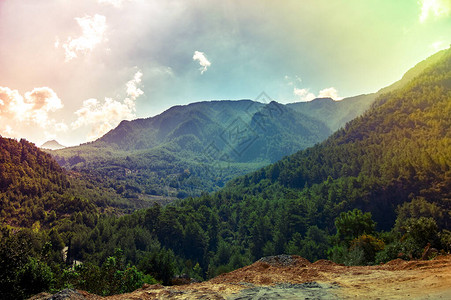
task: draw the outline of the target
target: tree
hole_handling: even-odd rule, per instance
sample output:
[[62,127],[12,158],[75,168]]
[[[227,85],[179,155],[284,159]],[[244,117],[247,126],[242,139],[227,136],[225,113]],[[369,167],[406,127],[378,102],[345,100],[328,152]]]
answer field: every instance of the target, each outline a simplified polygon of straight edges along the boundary
[[356,209],[346,212],[342,212],[339,217],[335,218],[335,226],[337,230],[336,236],[340,241],[344,241],[348,245],[354,239],[364,234],[373,234],[376,225],[374,221],[372,220],[370,212],[364,213],[360,209]]

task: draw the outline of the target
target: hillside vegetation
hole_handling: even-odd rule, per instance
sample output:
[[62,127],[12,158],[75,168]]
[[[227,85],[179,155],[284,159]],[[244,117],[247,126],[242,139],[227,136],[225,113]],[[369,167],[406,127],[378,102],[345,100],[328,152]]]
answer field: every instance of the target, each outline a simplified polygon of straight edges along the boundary
[[73,169],[96,178],[106,186],[114,188],[119,194],[130,199],[144,199],[150,202],[157,196],[174,197],[183,198],[217,190],[234,177],[248,173],[277,160],[284,156],[313,145],[327,138],[333,132],[321,121],[310,117],[275,102],[267,104],[248,100],[239,101],[221,101],[201,102],[183,106],[176,106],[155,117],[122,122],[119,126],[95,142],[61,150],[52,153],[60,164],[68,169]]
[[[371,265],[395,259],[429,258],[451,250],[451,101],[451,49],[441,52],[422,64],[425,68],[403,86],[378,97],[367,112],[347,124],[322,143],[298,152],[259,170],[229,181],[220,191],[178,201],[163,207],[157,204],[125,216],[103,215],[97,217],[75,213],[65,222],[53,224],[50,228],[16,230],[2,227],[0,254],[0,293],[17,299],[42,290],[76,287],[102,295],[121,293],[134,290],[145,282],[170,284],[173,274],[185,274],[200,281],[249,264],[263,256],[282,254],[296,254],[313,261],[324,258],[348,265]],[[49,157],[36,152],[48,160],[45,172],[51,188],[57,193],[68,191],[64,178],[57,179],[60,169]],[[287,107],[272,102],[247,119],[256,126],[274,121],[263,109],[280,111]],[[114,176],[107,182],[94,173],[91,188],[100,191],[115,183]],[[293,110],[282,113],[287,119],[280,118],[281,128],[289,125]],[[84,263],[71,269],[65,265],[75,259]],[[64,246],[69,246],[66,260],[59,255]],[[186,125],[179,129],[194,132],[199,127]],[[13,185],[8,185],[4,193],[14,194]],[[7,157],[19,145],[4,150]],[[39,172],[40,167],[36,166],[29,173]],[[24,141],[31,148],[28,152],[36,151],[33,146]],[[135,158],[122,158],[130,163]],[[277,123],[270,127],[277,132]],[[113,150],[122,151],[119,144]]]
[[[95,229],[86,235],[79,235],[74,238],[78,247],[74,254],[76,258],[99,265],[118,248],[122,248],[125,261],[138,265],[140,270],[166,282],[168,274],[185,273],[194,278],[208,278],[250,263],[263,256],[285,253],[300,255],[312,261],[324,258],[351,265],[375,264],[397,258],[421,258],[425,245],[444,251],[451,251],[450,213],[451,169],[450,132],[451,100],[451,49],[442,53],[442,59],[429,67],[402,88],[379,97],[368,112],[351,122],[322,143],[287,157],[267,167],[230,181],[225,188],[214,194],[184,200],[163,208],[158,205],[119,219],[113,218],[100,220]],[[162,257],[172,257],[172,266],[161,268]]]

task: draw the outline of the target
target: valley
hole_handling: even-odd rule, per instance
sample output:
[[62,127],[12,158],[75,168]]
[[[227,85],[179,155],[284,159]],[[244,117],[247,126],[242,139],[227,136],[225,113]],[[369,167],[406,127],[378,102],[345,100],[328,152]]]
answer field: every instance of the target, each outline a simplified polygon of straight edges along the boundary
[[[56,291],[73,288],[113,299],[124,297],[224,297],[248,289],[246,297],[271,291],[273,283],[285,293],[317,289],[327,297],[345,298],[364,295],[401,297],[407,293],[419,298],[428,296],[429,291],[446,296],[451,246],[451,130],[451,50],[446,48],[411,69],[399,82],[377,95],[364,95],[336,102],[323,98],[304,104],[283,105],[274,101],[266,104],[248,100],[199,102],[184,106],[176,106],[155,117],[121,122],[119,126],[94,142],[75,147],[45,152],[26,140],[0,138],[0,197],[1,201],[0,262],[0,293],[4,299],[26,298],[44,291]],[[168,287],[178,279],[201,282],[181,287]],[[439,276],[445,283],[435,285],[433,280]],[[65,260],[60,253],[66,246],[68,254]],[[279,265],[281,258],[288,260],[287,265]],[[327,116],[327,122],[317,119],[321,115]]]

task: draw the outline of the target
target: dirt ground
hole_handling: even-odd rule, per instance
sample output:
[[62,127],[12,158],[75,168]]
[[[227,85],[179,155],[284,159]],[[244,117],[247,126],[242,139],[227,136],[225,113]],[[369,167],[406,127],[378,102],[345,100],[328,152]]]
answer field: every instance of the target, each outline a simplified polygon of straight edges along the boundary
[[103,299],[108,300],[131,299],[407,299],[451,299],[451,255],[437,257],[433,260],[421,261],[406,261],[399,259],[377,266],[359,266],[349,267],[322,260],[312,263],[301,257],[295,256],[282,255],[264,258],[249,266],[224,274],[205,282],[179,286],[165,287],[158,285],[148,285],[132,293],[105,297],[94,296],[82,291],[78,291],[86,299]]

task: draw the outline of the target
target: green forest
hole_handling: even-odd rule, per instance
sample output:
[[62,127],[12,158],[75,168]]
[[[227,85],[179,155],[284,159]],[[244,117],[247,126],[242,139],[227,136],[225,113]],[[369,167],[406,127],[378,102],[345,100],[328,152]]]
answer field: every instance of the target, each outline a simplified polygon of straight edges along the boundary
[[105,181],[101,175],[62,169],[53,158],[26,141],[0,139],[0,189],[1,195],[0,294],[8,298],[24,298],[42,291],[56,291],[66,287],[75,287],[101,295],[107,295],[132,291],[146,282],[169,284],[175,275],[185,274],[196,280],[204,280],[249,264],[264,256],[283,254],[297,254],[311,261],[325,258],[347,265],[371,265],[384,263],[397,258],[408,259],[421,258],[428,243],[440,253],[450,253],[451,243],[451,49],[436,54],[432,63],[410,81],[397,89],[380,95],[366,113],[348,123],[323,142],[289,156],[249,174],[230,180],[218,191],[178,200],[166,205],[155,204],[148,208],[137,210],[117,189],[112,179]]

